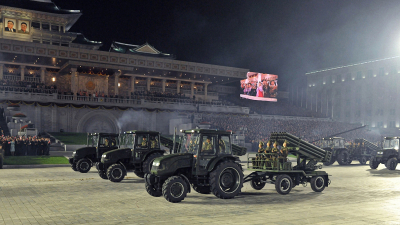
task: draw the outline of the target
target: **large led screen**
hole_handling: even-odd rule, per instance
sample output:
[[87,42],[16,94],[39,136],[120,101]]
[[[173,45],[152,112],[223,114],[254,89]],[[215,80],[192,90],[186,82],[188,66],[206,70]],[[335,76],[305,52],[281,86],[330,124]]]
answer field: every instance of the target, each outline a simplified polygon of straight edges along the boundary
[[261,101],[268,101],[277,102],[278,79],[277,75],[252,72],[247,72],[247,79],[241,80],[241,92],[240,97],[242,98]]

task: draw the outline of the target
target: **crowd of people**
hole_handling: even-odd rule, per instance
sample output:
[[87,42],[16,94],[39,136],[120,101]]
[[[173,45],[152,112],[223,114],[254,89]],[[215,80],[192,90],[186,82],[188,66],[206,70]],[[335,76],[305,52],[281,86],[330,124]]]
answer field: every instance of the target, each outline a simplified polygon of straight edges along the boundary
[[[360,125],[332,121],[314,120],[308,120],[292,119],[288,120],[280,119],[256,119],[247,117],[235,116],[205,116],[202,120],[210,123],[216,128],[226,130],[231,130],[235,132],[243,132],[245,136],[245,141],[253,144],[255,149],[260,141],[267,142],[272,131],[273,132],[288,132],[309,142],[313,142],[317,145],[317,140],[345,131],[356,128]],[[351,141],[357,138],[363,138],[373,142],[378,142],[381,138],[380,134],[372,131],[367,131],[366,128],[361,128],[344,134],[343,136],[347,141]]]
[[9,91],[22,92],[41,93],[45,93],[49,94],[53,93],[57,93],[57,89],[56,85],[51,85],[49,86],[42,83],[30,81],[25,81],[5,80],[0,80],[0,91]]
[[2,136],[0,139],[0,145],[4,151],[6,156],[22,156],[29,155],[27,156],[44,155],[49,155],[49,151],[50,139],[48,138],[33,137],[17,136]]

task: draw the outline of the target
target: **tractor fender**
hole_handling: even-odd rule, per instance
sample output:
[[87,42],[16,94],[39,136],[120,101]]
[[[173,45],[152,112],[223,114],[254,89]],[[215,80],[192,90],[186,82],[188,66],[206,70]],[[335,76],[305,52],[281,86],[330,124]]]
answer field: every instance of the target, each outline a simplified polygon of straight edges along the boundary
[[163,155],[164,155],[165,151],[161,150],[153,150],[148,152],[144,155],[143,160],[143,161],[147,159],[148,156],[155,153],[159,153]]
[[210,161],[207,166],[207,170],[210,172],[212,171],[217,164],[223,161],[228,161],[226,160],[234,161],[238,158],[230,155],[223,155],[225,156],[220,156],[216,157],[211,160]]
[[185,175],[181,174],[179,175],[182,177],[183,177],[187,184],[188,188],[188,193],[192,192],[191,191],[191,188],[189,180]]

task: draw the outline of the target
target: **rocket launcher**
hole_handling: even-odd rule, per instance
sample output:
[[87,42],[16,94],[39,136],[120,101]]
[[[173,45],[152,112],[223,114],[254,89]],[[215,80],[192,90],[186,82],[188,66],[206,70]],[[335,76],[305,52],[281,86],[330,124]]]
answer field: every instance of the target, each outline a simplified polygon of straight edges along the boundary
[[355,139],[355,141],[353,142],[358,143],[362,143],[360,144],[364,143],[364,146],[368,148],[372,151],[377,151],[381,149],[376,145],[372,143],[365,139]]

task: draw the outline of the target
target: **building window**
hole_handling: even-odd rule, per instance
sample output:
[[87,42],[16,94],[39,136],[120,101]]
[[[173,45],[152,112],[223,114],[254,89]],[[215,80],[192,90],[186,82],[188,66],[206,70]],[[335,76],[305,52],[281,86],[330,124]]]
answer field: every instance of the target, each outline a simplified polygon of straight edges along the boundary
[[40,40],[38,39],[33,39],[33,43],[40,43]]
[[360,71],[358,72],[357,73],[356,79],[358,80],[361,80],[362,78],[362,72]]
[[34,29],[40,29],[40,22],[32,22],[31,25]]
[[60,42],[52,42],[52,46],[53,45],[59,46],[60,44]]
[[50,29],[50,25],[48,24],[42,24],[42,30],[49,30]]
[[45,44],[50,44],[50,40],[43,40],[42,43]]
[[62,45],[60,46],[69,47],[69,43],[65,42],[64,42],[60,44]]
[[367,78],[372,78],[373,76],[373,71],[372,70],[368,70],[367,73]]
[[51,25],[51,30],[55,32],[59,32],[59,26],[55,25]]
[[379,71],[378,76],[384,76],[385,75],[384,70],[384,68],[379,68]]

